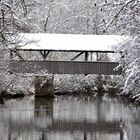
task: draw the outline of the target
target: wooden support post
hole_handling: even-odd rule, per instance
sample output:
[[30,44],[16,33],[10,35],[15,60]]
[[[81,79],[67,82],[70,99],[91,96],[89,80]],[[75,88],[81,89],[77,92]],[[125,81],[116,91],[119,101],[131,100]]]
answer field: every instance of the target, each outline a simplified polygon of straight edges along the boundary
[[90,61],[92,61],[92,57],[93,53],[91,51],[90,56]]
[[99,61],[99,55],[100,54],[96,53],[96,61]]
[[[88,52],[85,52],[85,61],[88,61]],[[87,73],[85,73],[85,76],[87,76]]]
[[53,80],[54,78],[53,77],[49,78],[51,77],[48,78],[47,76],[36,76],[35,79],[35,97],[43,97],[50,98],[54,97]]
[[85,52],[85,61],[88,61],[88,52]]

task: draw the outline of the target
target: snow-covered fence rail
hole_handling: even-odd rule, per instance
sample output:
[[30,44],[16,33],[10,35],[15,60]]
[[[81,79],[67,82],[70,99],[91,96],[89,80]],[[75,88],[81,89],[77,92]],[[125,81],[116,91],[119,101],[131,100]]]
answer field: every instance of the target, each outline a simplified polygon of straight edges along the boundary
[[14,72],[19,73],[38,73],[41,71],[46,71],[51,74],[96,74],[113,75],[120,75],[122,70],[121,69],[114,69],[120,64],[117,62],[97,62],[73,61],[36,61],[18,60],[10,60],[9,63],[9,69]]

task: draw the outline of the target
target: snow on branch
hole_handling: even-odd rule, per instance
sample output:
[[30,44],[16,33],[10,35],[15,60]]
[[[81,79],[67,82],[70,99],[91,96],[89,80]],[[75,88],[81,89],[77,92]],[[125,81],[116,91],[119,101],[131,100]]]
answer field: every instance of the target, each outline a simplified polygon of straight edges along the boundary
[[112,19],[107,23],[106,27],[102,33],[104,33],[111,25],[120,14],[124,9],[124,8],[130,4],[131,3],[137,0],[127,0],[123,6],[121,8],[116,14],[113,18],[114,19]]

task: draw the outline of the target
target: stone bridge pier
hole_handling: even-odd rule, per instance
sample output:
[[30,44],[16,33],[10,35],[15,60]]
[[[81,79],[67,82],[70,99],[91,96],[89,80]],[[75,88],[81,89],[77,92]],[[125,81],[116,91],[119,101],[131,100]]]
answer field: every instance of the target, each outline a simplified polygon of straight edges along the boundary
[[52,76],[36,76],[35,79],[35,97],[40,97],[53,98],[54,96],[54,86],[53,88],[54,75],[50,75]]

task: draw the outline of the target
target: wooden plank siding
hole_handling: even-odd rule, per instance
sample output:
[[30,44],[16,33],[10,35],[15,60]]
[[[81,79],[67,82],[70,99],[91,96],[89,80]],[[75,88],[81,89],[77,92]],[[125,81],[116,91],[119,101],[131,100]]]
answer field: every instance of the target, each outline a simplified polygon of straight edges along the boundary
[[115,71],[115,70],[113,69],[117,67],[119,63],[117,62],[97,62],[73,61],[35,61],[17,60],[10,60],[9,63],[9,69],[14,72],[19,73],[39,73],[40,71],[44,71],[44,70],[51,74],[96,74],[113,75],[120,75],[121,73],[121,69]]

